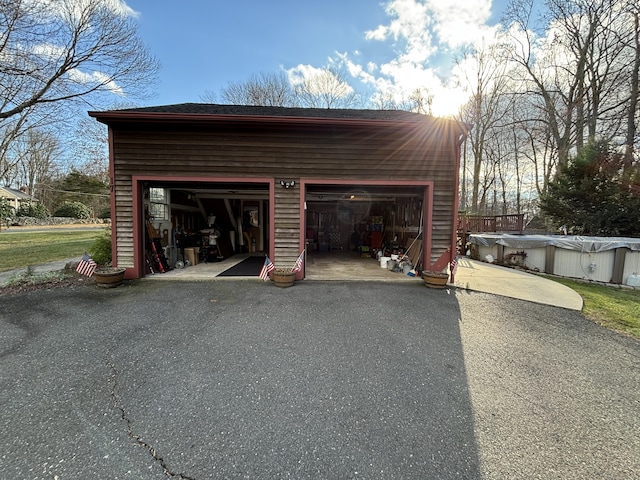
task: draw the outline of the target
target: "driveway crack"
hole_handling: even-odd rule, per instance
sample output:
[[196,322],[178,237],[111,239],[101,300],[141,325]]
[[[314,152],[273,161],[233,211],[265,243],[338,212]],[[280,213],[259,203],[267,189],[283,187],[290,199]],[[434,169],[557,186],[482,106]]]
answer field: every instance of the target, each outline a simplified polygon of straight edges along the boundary
[[195,478],[181,473],[177,473],[171,470],[167,463],[155,448],[147,442],[133,430],[132,422],[125,409],[122,405],[118,397],[116,392],[118,381],[118,371],[113,363],[108,360],[105,360],[106,365],[108,366],[111,372],[110,377],[110,387],[109,391],[113,407],[120,412],[121,418],[126,422],[128,435],[147,451],[152,456],[153,460],[159,464],[163,470],[164,474],[168,477],[173,478],[177,478],[185,480],[196,480]]

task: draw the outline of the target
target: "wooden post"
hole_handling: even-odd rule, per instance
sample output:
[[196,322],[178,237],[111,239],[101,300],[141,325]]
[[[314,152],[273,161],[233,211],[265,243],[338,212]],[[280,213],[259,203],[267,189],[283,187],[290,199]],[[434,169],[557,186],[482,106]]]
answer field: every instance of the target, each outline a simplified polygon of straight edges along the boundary
[[545,265],[544,272],[548,274],[554,274],[555,252],[555,246],[549,245],[546,248]]
[[614,263],[611,282],[615,284],[622,284],[624,271],[625,261],[627,249],[626,247],[616,248],[615,253]]

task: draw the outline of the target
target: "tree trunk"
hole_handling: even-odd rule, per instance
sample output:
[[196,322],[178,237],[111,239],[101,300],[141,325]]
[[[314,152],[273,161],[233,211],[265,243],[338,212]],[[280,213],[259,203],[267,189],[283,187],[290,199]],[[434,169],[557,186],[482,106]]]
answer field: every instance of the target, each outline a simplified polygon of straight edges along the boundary
[[627,117],[627,127],[625,143],[624,166],[625,170],[630,169],[633,163],[634,145],[634,141],[637,129],[635,119],[638,105],[639,89],[640,59],[640,28],[639,13],[634,11],[634,63],[631,78],[631,87],[628,112]]

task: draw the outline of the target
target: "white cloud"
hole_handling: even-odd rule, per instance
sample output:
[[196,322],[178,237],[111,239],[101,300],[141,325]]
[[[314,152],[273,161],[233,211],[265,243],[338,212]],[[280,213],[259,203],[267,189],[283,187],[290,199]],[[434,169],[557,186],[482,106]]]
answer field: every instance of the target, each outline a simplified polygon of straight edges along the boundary
[[131,17],[138,17],[139,13],[127,5],[124,0],[106,0],[112,10],[117,13],[124,16]]
[[48,43],[44,44],[37,44],[32,47],[32,52],[36,55],[53,59],[59,58],[63,56],[67,53],[67,49],[64,47]]
[[[488,25],[493,0],[460,0],[453,2],[438,0],[390,0],[384,6],[388,21],[364,33],[365,39],[375,43],[382,42],[392,47],[394,56],[375,60],[365,58],[361,50],[350,54],[336,53],[329,63],[342,69],[368,89],[372,101],[382,104],[393,101],[400,105],[409,100],[413,92],[418,90],[431,97],[433,114],[443,116],[456,114],[460,106],[467,101],[468,96],[457,80],[465,75],[464,68],[473,68],[472,64],[455,65],[454,54],[457,49],[469,45],[475,46],[493,44],[499,27]],[[326,74],[326,70],[301,64],[286,71],[291,83],[296,86],[310,79]]]
[[453,48],[466,44],[471,44],[487,35],[487,22],[491,14],[492,0],[458,0],[454,2],[447,2],[439,0],[427,0],[427,5],[435,20],[434,29],[441,42]]
[[318,75],[322,72],[322,68],[317,68],[310,65],[300,64],[290,69],[286,70],[290,83],[295,86],[304,83],[305,79],[311,78]]
[[128,17],[138,17],[139,13],[127,5],[126,0],[36,0],[29,0],[33,5],[37,6],[44,7],[43,11],[50,15],[56,16],[63,15],[67,12],[73,14],[76,18],[80,18],[82,12],[90,5],[101,4],[108,8],[113,14]]
[[[334,94],[345,97],[352,94],[354,91],[353,87],[335,75],[330,69],[324,68],[317,68],[310,65],[299,64],[299,65],[285,71],[291,84],[295,86],[303,85],[309,94],[314,95],[322,95],[330,91]],[[330,65],[336,61],[329,59]]]
[[426,5],[416,0],[394,0],[386,6],[386,12],[390,17],[394,17],[388,25],[380,25],[374,30],[365,32],[365,39],[383,41],[391,39],[395,42],[402,41],[406,43],[404,56],[410,61],[426,61],[430,55],[435,52],[430,28],[432,20]]
[[365,38],[374,42],[392,42],[396,51],[395,57],[377,63],[369,62],[365,67],[344,58],[350,74],[374,89],[374,97],[392,98],[399,103],[407,100],[413,91],[419,88],[433,96],[433,110],[435,115],[453,115],[468,98],[452,76],[454,65],[452,50],[479,42],[493,43],[497,28],[487,25],[491,12],[492,0],[460,0],[453,2],[438,0],[391,0],[384,9],[390,18],[389,22],[365,33]]
[[98,83],[105,86],[107,91],[119,95],[123,96],[124,92],[110,77],[101,72],[95,71],[91,73],[83,72],[77,69],[71,69],[68,73],[70,79],[75,82],[87,84],[94,83]]

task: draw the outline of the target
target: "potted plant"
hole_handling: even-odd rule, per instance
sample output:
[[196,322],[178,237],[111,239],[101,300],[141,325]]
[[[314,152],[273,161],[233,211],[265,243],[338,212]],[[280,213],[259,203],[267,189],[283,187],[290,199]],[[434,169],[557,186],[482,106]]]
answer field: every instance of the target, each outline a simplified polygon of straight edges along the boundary
[[505,264],[509,266],[516,266],[523,267],[525,263],[525,260],[527,256],[527,252],[524,250],[520,250],[522,251],[518,251],[510,253],[505,256]]
[[283,268],[281,267],[275,268],[267,256],[264,269],[270,264],[271,266],[271,277],[275,286],[282,288],[290,287],[293,286],[297,273],[301,271],[304,261],[305,250],[304,249],[295,262],[294,267],[290,268]]
[[445,288],[449,277],[448,273],[445,272],[431,271],[426,270],[422,272],[422,276],[425,286],[430,288],[443,289]]
[[123,284],[125,268],[119,267],[111,267],[111,256],[112,249],[111,236],[111,231],[109,227],[97,237],[89,249],[89,253],[91,257],[96,263],[97,267],[93,274],[96,281],[96,285],[105,288],[110,288],[119,286]]
[[296,274],[293,269],[283,268],[275,268],[272,273],[272,279],[275,286],[283,288],[293,286]]

